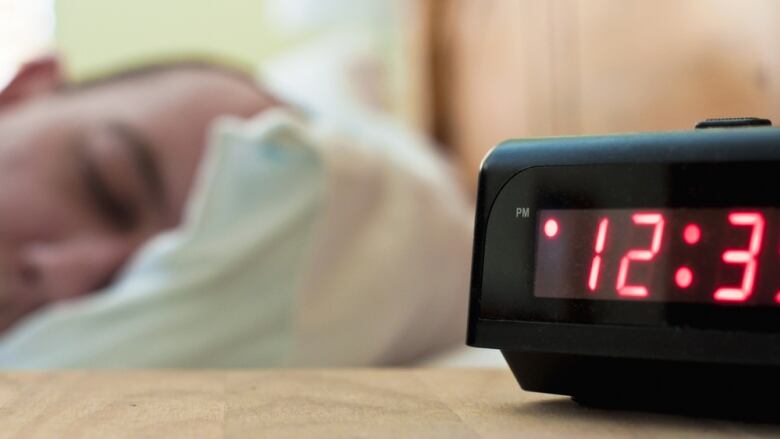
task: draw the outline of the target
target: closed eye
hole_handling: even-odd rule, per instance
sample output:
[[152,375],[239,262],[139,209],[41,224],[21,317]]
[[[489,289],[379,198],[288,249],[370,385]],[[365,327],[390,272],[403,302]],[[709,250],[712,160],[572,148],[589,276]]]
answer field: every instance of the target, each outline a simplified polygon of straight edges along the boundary
[[139,215],[137,207],[132,201],[112,190],[100,171],[98,165],[84,143],[78,145],[76,157],[79,175],[88,196],[88,200],[92,207],[105,222],[119,231],[128,231],[136,227],[139,221]]

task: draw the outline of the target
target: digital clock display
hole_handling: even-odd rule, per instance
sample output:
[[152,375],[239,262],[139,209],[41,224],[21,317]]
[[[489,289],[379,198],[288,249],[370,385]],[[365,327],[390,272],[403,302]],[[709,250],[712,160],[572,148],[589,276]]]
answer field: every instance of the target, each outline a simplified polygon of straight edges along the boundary
[[539,211],[534,284],[535,297],[574,299],[704,303],[728,306],[780,306],[780,209],[771,208],[689,209],[547,209]]
[[[467,340],[469,345],[500,349],[524,390],[572,396],[579,403],[606,407],[680,410],[741,417],[759,414],[759,408],[744,401],[762,401],[780,393],[780,216],[780,128],[766,127],[768,120],[732,119],[701,123],[696,131],[508,140],[497,145],[483,161],[479,175]],[[770,409],[766,419],[778,418]]]

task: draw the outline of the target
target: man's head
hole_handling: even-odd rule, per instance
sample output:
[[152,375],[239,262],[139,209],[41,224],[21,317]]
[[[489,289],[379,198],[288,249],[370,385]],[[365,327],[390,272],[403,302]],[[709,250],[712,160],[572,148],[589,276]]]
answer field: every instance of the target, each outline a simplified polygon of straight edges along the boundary
[[220,115],[251,116],[274,103],[246,78],[228,69],[197,63],[177,63],[134,70],[76,86],[67,86],[62,80],[56,59],[48,59],[28,64],[0,94],[0,331],[29,311],[52,301],[82,295],[107,285],[129,257],[146,239],[178,223],[206,142],[207,131],[212,121]]

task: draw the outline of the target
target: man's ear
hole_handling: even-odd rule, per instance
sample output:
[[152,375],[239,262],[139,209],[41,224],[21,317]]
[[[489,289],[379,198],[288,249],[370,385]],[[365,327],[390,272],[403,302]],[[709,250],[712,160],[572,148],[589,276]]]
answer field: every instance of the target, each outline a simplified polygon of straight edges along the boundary
[[63,76],[61,63],[56,56],[45,56],[47,57],[37,58],[22,65],[14,77],[0,92],[0,109],[35,97],[50,93],[57,88],[63,83]]

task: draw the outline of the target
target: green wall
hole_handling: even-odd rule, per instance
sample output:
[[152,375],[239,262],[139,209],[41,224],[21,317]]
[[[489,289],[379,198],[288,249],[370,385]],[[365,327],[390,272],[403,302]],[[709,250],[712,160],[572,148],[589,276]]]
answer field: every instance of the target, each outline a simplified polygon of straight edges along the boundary
[[56,38],[58,48],[66,60],[69,75],[77,80],[133,63],[165,57],[182,57],[190,55],[215,56],[253,66],[276,51],[293,42],[290,37],[283,37],[267,23],[262,0],[58,0],[56,4]]

